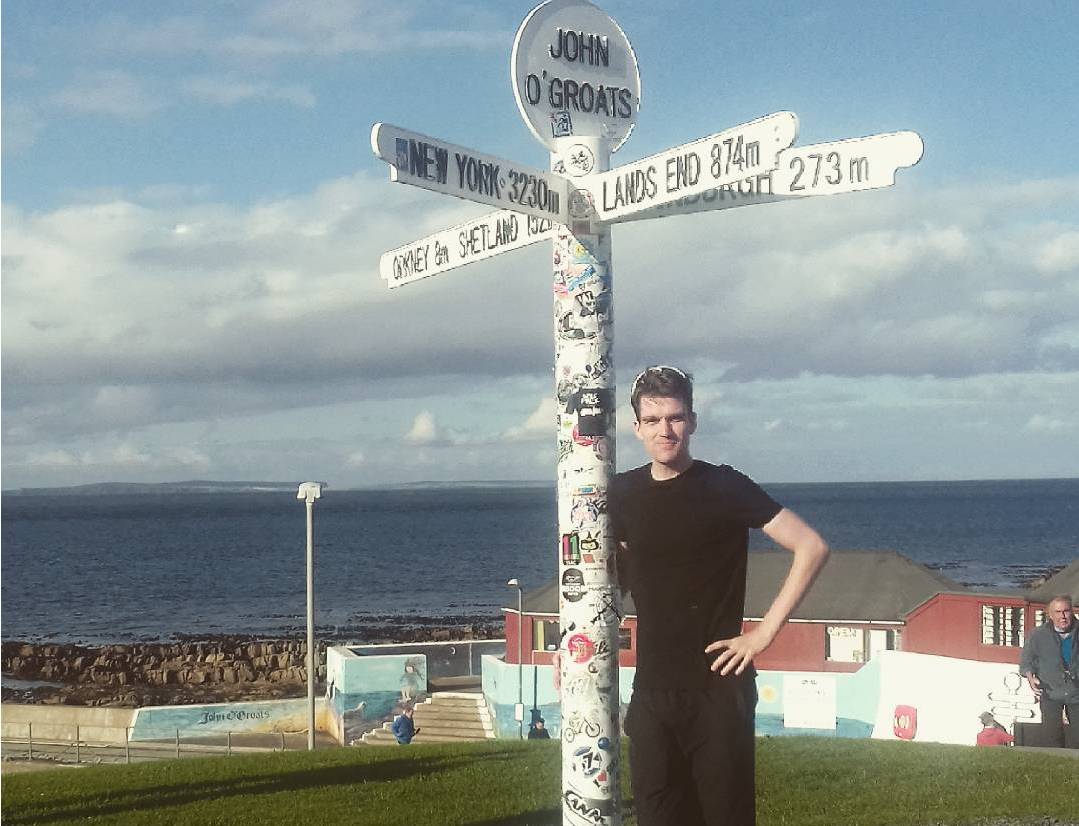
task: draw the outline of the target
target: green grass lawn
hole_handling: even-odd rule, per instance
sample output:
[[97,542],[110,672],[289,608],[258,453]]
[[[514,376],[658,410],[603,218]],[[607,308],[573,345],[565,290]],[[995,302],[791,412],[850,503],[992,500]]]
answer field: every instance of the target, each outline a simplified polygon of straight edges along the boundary
[[[526,826],[559,823],[559,746],[558,742],[494,742],[457,745],[416,745],[406,748],[352,748],[97,767],[5,776],[3,781],[2,824],[215,824],[384,824],[390,826],[449,824]],[[1079,823],[1079,759],[1004,749],[986,749],[920,744],[799,737],[758,740],[758,823],[762,826],[785,824],[851,826],[999,823]],[[624,823],[635,824],[628,782],[624,782]]]

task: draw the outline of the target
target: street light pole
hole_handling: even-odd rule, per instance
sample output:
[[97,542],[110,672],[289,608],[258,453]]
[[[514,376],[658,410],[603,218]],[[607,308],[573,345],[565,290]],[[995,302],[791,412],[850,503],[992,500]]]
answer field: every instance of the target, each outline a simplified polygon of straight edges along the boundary
[[519,725],[519,739],[523,739],[523,624],[522,601],[522,590],[518,579],[514,578],[507,581],[507,586],[517,589],[518,633],[518,650],[517,654],[518,666],[518,699],[516,713]]
[[299,485],[297,498],[305,500],[306,508],[306,568],[307,672],[308,694],[308,750],[315,750],[315,687],[317,672],[317,657],[315,649],[314,632],[313,544],[313,502],[320,497],[323,483],[313,482],[304,482]]

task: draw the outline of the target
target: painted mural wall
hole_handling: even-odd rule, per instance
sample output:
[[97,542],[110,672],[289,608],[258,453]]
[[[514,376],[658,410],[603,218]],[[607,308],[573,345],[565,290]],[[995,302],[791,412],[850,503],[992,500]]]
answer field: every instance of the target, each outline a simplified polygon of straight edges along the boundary
[[880,691],[873,737],[879,739],[896,739],[973,745],[981,728],[977,715],[991,711],[1000,723],[1011,730],[1013,722],[1040,722],[1040,713],[1032,692],[1013,664],[984,662],[905,652],[885,652],[874,660],[880,669]]
[[360,740],[364,733],[379,728],[402,712],[406,705],[422,702],[428,695],[427,655],[417,653],[368,655],[361,649],[337,646],[327,649],[327,692],[326,701],[329,713],[329,730],[342,745]]
[[[804,735],[905,740],[974,745],[981,726],[977,717],[984,711],[991,711],[1000,723],[1011,730],[1013,722],[1040,722],[1037,704],[1026,683],[1010,663],[991,663],[885,650],[855,673],[761,671],[757,678],[758,700],[755,731],[761,736]],[[564,724],[553,682],[553,667],[525,665],[522,669],[526,729],[533,713],[543,717],[552,737],[574,737],[590,729],[590,721],[576,718]],[[493,657],[484,657],[482,689],[494,723],[496,737],[515,738],[519,735],[513,709],[517,699],[518,667]],[[620,716],[623,721],[632,693],[634,668],[620,668]],[[587,686],[569,685],[566,690],[587,690]]]
[[[181,737],[243,732],[275,733],[280,732],[300,732],[308,730],[308,698],[198,705],[144,707],[135,711],[130,740],[161,740],[176,738],[178,730]],[[330,723],[325,702],[320,697],[316,702],[316,728],[325,730]]]

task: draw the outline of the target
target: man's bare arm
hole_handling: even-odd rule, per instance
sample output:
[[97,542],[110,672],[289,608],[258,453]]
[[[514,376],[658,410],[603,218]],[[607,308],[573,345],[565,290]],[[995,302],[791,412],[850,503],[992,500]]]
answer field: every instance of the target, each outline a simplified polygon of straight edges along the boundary
[[828,546],[816,531],[792,511],[783,508],[762,530],[778,544],[794,555],[789,573],[772,604],[759,624],[751,630],[735,638],[714,641],[704,649],[708,653],[720,652],[710,668],[724,675],[731,673],[740,674],[771,644],[782,627],[810,587],[829,554]]

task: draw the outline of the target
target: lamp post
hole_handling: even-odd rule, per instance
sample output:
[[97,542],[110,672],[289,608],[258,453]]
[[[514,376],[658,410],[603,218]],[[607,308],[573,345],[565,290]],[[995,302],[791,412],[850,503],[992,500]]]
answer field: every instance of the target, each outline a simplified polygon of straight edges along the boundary
[[314,482],[304,482],[299,485],[297,499],[305,500],[306,508],[306,555],[307,647],[308,717],[308,750],[314,750],[315,734],[315,685],[317,673],[317,659],[314,641],[314,598],[313,575],[313,502],[320,497],[324,483]]
[[523,739],[523,624],[522,601],[522,591],[518,578],[513,578],[507,581],[506,586],[517,589],[518,630],[517,628],[518,644],[517,660],[518,664],[518,699],[515,713],[519,726],[519,739]]

